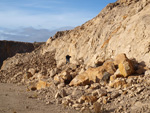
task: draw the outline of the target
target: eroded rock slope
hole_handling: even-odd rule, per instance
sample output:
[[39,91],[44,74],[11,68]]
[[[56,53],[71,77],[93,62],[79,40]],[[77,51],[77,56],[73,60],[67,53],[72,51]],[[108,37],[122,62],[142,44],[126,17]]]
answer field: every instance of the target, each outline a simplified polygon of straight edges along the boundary
[[[99,113],[103,112],[130,113],[130,112],[137,113],[141,112],[145,113],[150,111],[150,106],[149,101],[150,97],[150,31],[149,33],[150,25],[150,0],[119,0],[114,3],[109,4],[94,18],[81,26],[77,27],[73,30],[58,32],[52,37],[48,39],[46,43],[30,53],[18,54],[11,58],[7,59],[4,63],[0,72],[0,82],[9,82],[26,85],[28,91],[36,91],[36,98],[43,101],[47,104],[61,104],[65,107],[71,107],[81,112],[90,113],[90,112]],[[66,55],[71,55],[70,63],[66,63]]]
[[110,4],[107,5],[96,17],[82,25],[82,26],[77,27],[73,30],[61,32],[59,32],[52,38],[57,38],[53,40],[52,41],[48,40],[49,45],[43,49],[42,54],[53,49],[56,49],[55,59],[56,59],[58,67],[64,62],[65,62],[65,55],[69,54],[71,56],[71,62],[73,63],[77,63],[79,59],[84,59],[84,63],[88,66],[94,66],[95,63],[99,61],[104,61],[109,58],[113,58],[116,55],[120,53],[126,53],[129,58],[135,58],[137,61],[142,62],[147,64],[145,65],[150,65],[150,31],[149,33],[150,25],[150,16],[149,11],[150,13],[150,8],[149,0],[118,0],[117,2]]

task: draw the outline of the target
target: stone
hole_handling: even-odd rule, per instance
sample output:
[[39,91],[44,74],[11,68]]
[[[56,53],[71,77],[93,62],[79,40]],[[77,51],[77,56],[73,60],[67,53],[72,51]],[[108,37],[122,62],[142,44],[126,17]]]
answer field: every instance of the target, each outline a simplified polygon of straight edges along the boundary
[[31,68],[27,71],[33,75],[36,73],[36,69],[32,68]]
[[111,99],[114,99],[118,97],[119,95],[120,97],[120,93],[116,91],[117,92],[112,92],[111,95]]
[[64,97],[65,99],[70,101],[72,98],[72,97],[73,96],[69,95]]
[[87,95],[89,96],[85,95],[83,95],[79,98],[78,102],[83,103],[87,103],[92,104],[97,101],[97,97],[95,96],[91,96]]
[[84,91],[87,93],[92,93],[94,90],[90,88]]
[[67,94],[65,90],[63,89],[62,89],[58,91],[58,93],[60,96],[62,98],[66,96],[67,96]]
[[120,73],[125,77],[127,77],[133,73],[133,68],[131,68],[129,62],[122,62],[124,63],[120,63],[119,66]]
[[71,81],[69,85],[72,86],[87,85],[94,82],[94,83],[100,81],[103,77],[105,72],[107,72],[112,75],[113,74],[114,74],[116,70],[113,62],[111,61],[106,61],[102,66],[95,68],[90,68],[83,73],[79,75],[78,75]]
[[126,90],[121,93],[124,95],[128,94],[128,91]]
[[86,76],[86,73],[81,73],[83,74],[78,75],[71,81],[69,85],[72,86],[86,85],[90,84],[90,82],[88,76]]
[[139,94],[146,88],[143,87],[138,87],[136,93]]
[[123,77],[122,74],[121,74],[119,69],[118,68],[114,74],[116,78]]
[[80,74],[84,72],[85,70],[86,69],[82,68],[79,73]]
[[65,84],[64,83],[60,83],[59,85],[58,83],[58,87],[57,85],[58,89],[64,88],[62,87],[65,87]]
[[78,100],[79,105],[80,104],[83,104],[85,102],[85,98],[84,100],[81,96]]
[[145,76],[146,76],[150,75],[150,70],[146,70],[148,71],[145,71]]
[[98,96],[99,97],[106,96],[107,95],[107,91],[102,89],[96,89],[98,90],[94,90],[92,93],[93,96]]
[[32,77],[34,76],[30,73],[32,72],[26,72],[24,75],[25,80],[26,79],[28,79]]
[[62,104],[66,106],[69,106],[69,100],[62,100]]
[[56,99],[56,104],[62,104],[62,99]]
[[105,81],[103,82],[108,83],[110,79],[111,74],[107,72],[104,72],[103,74],[102,81]]
[[102,103],[102,98],[100,98],[95,102]]
[[78,111],[82,108],[74,108]]
[[71,70],[76,70],[77,66],[78,65],[72,64],[71,65],[70,63],[69,68],[71,68]]
[[40,81],[42,80],[38,81],[38,83],[36,85],[37,90],[39,90],[43,88],[50,87],[51,84],[44,81]]
[[80,108],[83,107],[79,104],[73,104],[72,107],[75,108]]
[[50,103],[50,101],[48,101],[47,100],[46,105],[49,105]]
[[113,61],[112,60],[108,60],[107,62],[106,60],[102,66],[104,70],[105,68],[106,72],[107,72],[111,75],[113,75],[116,71],[115,65]]
[[88,89],[89,87],[89,85],[85,85],[85,89]]
[[107,91],[103,89],[98,89],[98,93],[100,97],[105,96],[107,95]]
[[114,81],[109,83],[109,86],[113,88],[124,87],[126,86],[126,82],[124,80],[120,79],[118,79],[114,80]]
[[89,96],[83,95],[81,98],[82,100],[88,103],[92,104],[97,101],[98,98],[95,96],[91,96],[87,95]]
[[95,90],[92,92],[92,96],[98,96],[98,92],[99,91]]
[[115,80],[117,78],[125,77],[120,73],[120,70],[118,68],[115,73],[113,74],[115,75],[110,76],[110,80],[111,82]]
[[107,99],[105,98],[103,98],[102,102],[104,103],[102,104],[107,104]]
[[72,91],[72,95],[75,96],[82,94],[83,94],[83,91],[78,89],[79,88],[76,88]]
[[118,64],[122,63],[128,59],[126,56],[126,54],[122,53],[117,55],[116,55],[114,59],[114,64],[116,65],[120,65]]
[[55,95],[55,99],[61,98],[60,94],[59,93],[58,91]]
[[35,73],[33,77],[35,79],[36,79],[40,80],[44,78],[44,76],[40,73]]
[[118,54],[115,59],[114,63],[118,65],[121,76],[122,74],[124,77],[128,77],[128,76],[134,73],[134,69],[132,63],[126,56],[126,54],[122,53],[123,54]]
[[50,71],[49,73],[51,77],[54,77],[56,74],[56,70],[58,69],[55,68],[51,70]]
[[110,82],[112,82],[116,79],[116,75],[112,75],[111,77],[110,75]]
[[55,81],[62,83],[67,83],[68,84],[71,80],[72,77],[71,76],[69,72],[67,71],[63,71],[59,74],[55,75],[54,80]]
[[94,89],[99,89],[100,88],[100,84],[98,83],[94,83],[90,85],[92,86],[89,88]]

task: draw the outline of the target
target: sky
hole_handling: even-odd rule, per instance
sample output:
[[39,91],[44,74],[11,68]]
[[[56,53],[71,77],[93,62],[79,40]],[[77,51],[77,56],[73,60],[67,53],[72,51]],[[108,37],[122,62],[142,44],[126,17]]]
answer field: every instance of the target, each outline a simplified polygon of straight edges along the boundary
[[117,0],[0,0],[0,40],[9,40],[24,41],[28,42],[39,41],[46,41],[50,36],[55,34],[56,31],[61,30],[71,29],[74,27],[81,25],[87,21],[93,18],[109,3],[115,2]]

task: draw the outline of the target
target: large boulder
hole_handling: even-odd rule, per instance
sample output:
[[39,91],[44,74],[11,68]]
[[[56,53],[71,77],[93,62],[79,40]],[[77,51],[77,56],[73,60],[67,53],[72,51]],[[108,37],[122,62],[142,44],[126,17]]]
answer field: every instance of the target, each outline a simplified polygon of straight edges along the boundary
[[110,74],[111,75],[113,75],[114,74],[116,70],[113,62],[111,61],[106,61],[102,66],[95,68],[90,68],[84,72],[76,76],[70,83],[71,87],[73,85],[77,86],[80,85],[85,85],[95,82],[99,82],[104,76],[106,72]]
[[117,64],[119,68],[120,74],[124,76],[125,77],[126,77],[134,73],[134,70],[132,62],[127,58],[126,54],[122,53],[123,54],[118,54],[116,57],[114,62],[116,63],[114,64]]
[[72,77],[68,71],[65,70],[60,73],[56,75],[55,74],[54,81],[61,83],[69,83],[71,81]]

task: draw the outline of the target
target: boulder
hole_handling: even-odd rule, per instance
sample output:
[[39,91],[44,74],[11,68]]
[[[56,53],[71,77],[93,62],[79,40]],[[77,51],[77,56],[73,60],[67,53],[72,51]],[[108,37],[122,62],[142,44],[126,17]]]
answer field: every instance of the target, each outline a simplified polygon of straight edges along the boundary
[[124,87],[126,86],[126,84],[125,80],[121,79],[115,79],[114,81],[109,83],[109,86],[113,88]]
[[36,89],[39,90],[43,88],[49,87],[50,85],[51,84],[44,81],[39,80],[37,84],[36,85]]
[[55,81],[59,82],[60,83],[66,83],[67,84],[71,81],[72,77],[68,71],[63,71],[59,74],[55,75],[54,80]]
[[132,63],[126,56],[126,54],[122,53],[123,54],[118,54],[115,59],[114,63],[118,65],[121,76],[122,74],[124,77],[128,77],[128,76],[134,73],[134,69]]
[[73,86],[72,85],[76,86],[81,85],[85,85],[95,82],[93,83],[98,82],[105,76],[105,73],[109,73],[109,77],[106,77],[104,78],[107,78],[107,80],[109,79],[110,75],[113,75],[114,74],[116,70],[113,62],[111,61],[106,61],[102,66],[95,68],[90,68],[84,72],[78,75],[71,81],[69,85]]
[[87,95],[82,95],[80,98],[80,102],[82,99],[82,101],[92,104],[98,100],[99,99],[95,96]]
[[117,78],[124,77],[120,72],[120,70],[118,68],[115,73],[113,74],[115,75],[110,76],[110,80],[111,82],[115,80]]
[[71,81],[69,85],[71,86],[75,86],[84,85],[90,84],[89,78],[88,77],[86,73],[84,73],[79,75],[78,75]]

